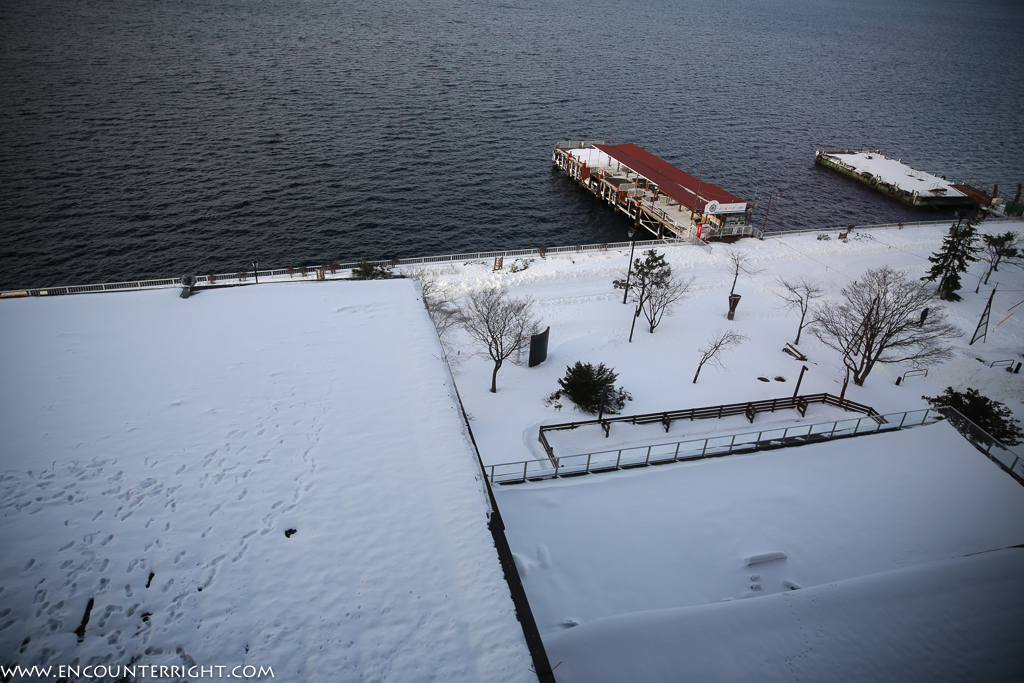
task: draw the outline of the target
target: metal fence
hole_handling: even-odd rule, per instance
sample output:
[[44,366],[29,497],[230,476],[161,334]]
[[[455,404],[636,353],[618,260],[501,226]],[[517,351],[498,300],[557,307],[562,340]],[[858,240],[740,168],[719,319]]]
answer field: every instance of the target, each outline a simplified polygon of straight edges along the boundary
[[[373,261],[367,261],[372,265],[404,266],[476,261],[510,257],[539,256],[550,254],[587,252],[629,248],[630,241],[610,243],[533,248],[529,249],[472,252],[456,254]],[[181,286],[181,277],[111,283],[33,288],[0,292],[0,298],[9,298],[140,290]],[[316,271],[332,264],[316,264],[289,268],[258,270],[258,278],[268,281],[317,279]],[[253,270],[222,274],[213,274],[213,283],[207,274],[198,274],[200,289],[211,285],[226,286],[248,284]],[[664,238],[662,239],[636,241],[635,246],[644,247],[671,244],[692,244],[710,252],[712,246],[698,239]],[[945,226],[949,221],[855,226],[855,230],[872,230],[905,227]],[[787,235],[847,230],[849,226],[833,228],[777,231],[763,233],[762,239]],[[344,272],[324,273],[324,279],[347,279],[349,270],[364,262],[350,262],[342,264],[333,264],[335,270]],[[1021,219],[1005,218],[989,218],[985,224],[1008,222],[1019,223]],[[717,236],[730,236],[725,231]]]
[[[258,278],[253,278],[253,270],[222,274],[198,274],[197,289],[213,286],[228,286],[255,283],[255,279],[266,281],[311,280],[318,279],[317,270],[323,271],[323,279],[348,279],[351,270],[362,263],[391,266],[423,265],[490,260],[496,257],[508,258],[513,257],[545,256],[552,254],[589,252],[629,248],[631,243],[624,242],[548,247],[514,250],[471,252],[457,254],[337,264],[320,264],[288,268],[257,270]],[[127,282],[36,288],[0,292],[0,298],[7,298],[140,290],[181,286],[181,277],[152,280],[139,280]],[[699,241],[676,238],[666,238],[651,240],[637,240],[634,246],[643,247],[671,244],[695,244],[710,252],[710,246]]]
[[979,450],[985,454],[1015,479],[1019,483],[1024,485],[1024,459],[1001,441],[987,432],[954,408],[948,407],[941,407],[936,409],[943,414],[960,433]]
[[824,404],[841,408],[848,411],[862,413],[881,422],[885,420],[872,407],[826,393],[819,393],[728,404],[724,404],[642,414],[628,415],[617,415],[598,419],[543,425],[539,429],[539,440],[550,459],[554,457],[554,452],[544,432],[574,430],[580,427],[600,425],[608,437],[612,423],[620,423],[634,425],[661,424],[667,434],[673,422],[685,420],[690,421],[701,419],[720,419],[731,416],[745,415],[752,423],[758,413],[776,412],[780,410],[795,409],[803,416],[811,404]]
[[942,413],[930,408],[876,416],[870,416],[736,434],[710,436],[704,438],[617,449],[487,466],[487,475],[492,484],[508,484],[640,467],[775,449],[881,432],[894,431],[944,420]]
[[[849,230],[857,231],[880,230],[898,229],[914,227],[948,227],[952,221],[947,220],[879,224],[863,226],[853,226],[849,225],[826,228],[817,228],[793,230],[776,230],[764,232],[762,238],[770,238],[801,234],[813,234],[837,231],[842,232]],[[990,217],[985,220],[984,225],[988,225],[1000,223],[1019,223],[1021,219],[1001,217]]]

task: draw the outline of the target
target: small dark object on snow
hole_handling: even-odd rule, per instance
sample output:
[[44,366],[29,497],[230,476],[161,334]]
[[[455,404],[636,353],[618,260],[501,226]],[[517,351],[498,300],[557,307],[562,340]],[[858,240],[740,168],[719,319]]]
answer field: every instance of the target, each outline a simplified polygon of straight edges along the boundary
[[537,334],[533,334],[530,339],[530,345],[528,367],[534,367],[542,363],[547,358],[549,331],[550,333],[550,325],[542,332]]
[[727,319],[731,321],[734,320],[735,313],[739,302],[741,298],[741,295],[735,294],[729,294],[729,310],[727,315]]
[[90,619],[91,611],[94,606],[94,598],[90,598],[86,606],[80,625],[75,631],[79,643],[83,642],[86,627]]
[[149,612],[144,612],[141,614],[141,618],[144,622],[148,622],[151,615],[151,613]]
[[787,381],[785,377],[781,376],[778,376],[774,377],[775,381],[781,382],[785,382]]
[[189,298],[192,293],[192,289],[196,285],[198,281],[196,277],[192,275],[183,275],[181,278],[181,282],[182,290],[180,294],[181,298],[185,299]]
[[770,380],[766,377],[758,377],[757,379],[763,382],[770,382]]
[[287,539],[288,538],[289,538],[296,533],[297,533],[297,530],[293,528],[288,528],[284,533]]
[[147,582],[146,586],[144,587],[149,588],[151,585],[152,581],[155,576],[155,573],[151,572],[150,573]]
[[781,350],[786,353],[801,361],[806,361],[807,357],[799,351],[796,347],[789,343]]

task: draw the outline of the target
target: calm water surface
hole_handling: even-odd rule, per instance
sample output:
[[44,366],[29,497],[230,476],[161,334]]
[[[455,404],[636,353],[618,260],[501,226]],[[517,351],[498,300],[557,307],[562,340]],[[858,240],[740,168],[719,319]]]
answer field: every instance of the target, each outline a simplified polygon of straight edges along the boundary
[[767,193],[775,193],[768,230],[932,219],[936,213],[914,211],[812,164],[815,148],[872,148],[938,174],[1006,185],[1024,180],[1024,94],[1018,75],[1024,60],[1024,4],[1014,0],[763,0],[517,1],[494,4],[442,0],[355,2],[324,0],[171,0],[154,4],[122,0],[25,0],[0,7],[0,288],[70,284],[241,270],[255,257],[265,267],[625,239],[626,223],[550,169],[550,149],[556,141],[578,139],[634,142],[696,175],[706,146],[704,177],[749,201],[759,200],[753,221],[763,222]]

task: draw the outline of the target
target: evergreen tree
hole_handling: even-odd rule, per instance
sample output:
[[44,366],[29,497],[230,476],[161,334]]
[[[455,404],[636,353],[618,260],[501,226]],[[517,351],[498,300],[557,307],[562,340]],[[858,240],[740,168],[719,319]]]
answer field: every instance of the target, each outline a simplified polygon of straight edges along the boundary
[[632,396],[623,387],[615,388],[614,384],[618,376],[613,368],[608,368],[602,363],[596,366],[578,361],[572,366],[567,366],[565,377],[557,380],[561,388],[545,398],[545,403],[561,409],[560,399],[564,397],[570,399],[583,413],[596,414],[602,411],[608,413],[616,413],[622,410],[627,400],[632,400]]
[[956,293],[961,287],[960,274],[966,272],[971,262],[978,261],[977,252],[981,249],[974,244],[977,238],[976,227],[979,220],[972,218],[962,224],[952,225],[943,242],[942,249],[929,257],[929,261],[933,264],[927,275],[920,279],[927,281],[939,281],[937,292],[939,298],[948,301],[958,301],[962,298]]
[[370,263],[364,260],[359,262],[352,268],[351,272],[352,278],[373,279],[384,279],[392,277],[391,267],[383,263]]
[[[1003,403],[989,399],[971,387],[962,392],[956,391],[948,386],[942,395],[935,397],[922,396],[931,406],[940,409],[950,407],[956,409],[964,417],[1007,446],[1019,445],[1024,434],[1018,425],[1019,421],[1012,417],[1012,412]],[[971,441],[978,441],[984,446],[994,445],[983,434],[979,434],[956,413],[948,413],[947,417],[952,425]]]
[[[659,254],[652,249],[643,253],[643,258],[637,257],[631,267],[631,271],[625,279],[617,279],[613,281],[613,288],[628,290],[636,306],[629,338],[631,343],[636,320],[643,311],[652,311],[648,316],[651,324],[650,333],[657,325],[656,320],[660,321],[660,314],[655,318],[654,307],[658,301],[656,294],[679,285],[672,277],[672,268],[667,262],[664,254]],[[684,294],[690,283],[686,282],[680,295]],[[656,297],[654,302],[651,297]]]

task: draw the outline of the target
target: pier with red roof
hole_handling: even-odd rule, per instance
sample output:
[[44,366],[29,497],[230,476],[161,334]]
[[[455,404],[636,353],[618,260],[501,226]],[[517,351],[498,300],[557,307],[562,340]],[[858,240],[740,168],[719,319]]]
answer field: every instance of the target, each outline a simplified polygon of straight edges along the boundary
[[750,224],[751,204],[700,177],[695,177],[632,143],[611,145],[600,142],[557,142],[552,153],[552,163],[580,185],[631,218],[636,226],[647,230],[658,238],[678,238],[705,245],[708,240],[749,236],[761,237],[761,231]]

